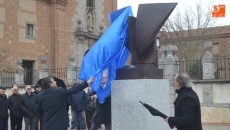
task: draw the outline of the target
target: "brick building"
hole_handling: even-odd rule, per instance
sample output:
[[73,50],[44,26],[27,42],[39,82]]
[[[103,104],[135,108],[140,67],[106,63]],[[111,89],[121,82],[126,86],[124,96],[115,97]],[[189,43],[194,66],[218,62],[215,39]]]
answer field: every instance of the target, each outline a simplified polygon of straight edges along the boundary
[[[178,51],[177,55],[179,59],[178,63],[180,67],[181,72],[185,71],[189,73],[192,78],[197,79],[202,79],[202,59],[205,52],[204,45],[205,42],[210,41],[212,44],[211,52],[213,56],[215,79],[230,79],[230,25],[225,25],[227,26],[221,26],[206,28],[202,29],[202,28],[197,29],[185,30],[181,30],[177,32],[172,32],[160,31],[158,35],[162,38],[161,39],[160,46],[165,46],[169,44],[173,44],[177,46],[178,47]],[[182,53],[187,53],[190,57],[186,59],[185,55]]]
[[117,9],[117,0],[0,0],[0,46],[1,50],[7,50],[4,55],[7,59],[1,64],[13,70],[15,68],[17,59],[22,59],[23,63],[22,66],[34,70],[38,70],[41,64],[40,59],[42,57],[46,57],[47,61],[46,65],[51,69],[61,68],[66,68],[69,62],[68,57],[74,54],[76,66],[80,67],[84,53],[88,49],[93,45],[110,24],[108,18],[109,13]]
[[[208,41],[212,42],[212,53],[214,57],[230,57],[230,25],[225,25],[227,26],[220,26],[207,28],[203,29],[204,31],[201,29],[185,30],[181,30],[177,32],[172,32],[160,31],[158,35],[161,37],[160,46],[165,46],[169,44],[173,44],[177,46],[178,46],[178,48],[186,52],[186,50],[194,49],[195,48],[196,49],[192,55],[195,58],[200,58],[204,53],[204,48],[203,46],[204,42]],[[179,59],[183,59],[183,57],[180,53],[176,54],[178,55]],[[197,44],[192,42],[195,41],[198,40]]]

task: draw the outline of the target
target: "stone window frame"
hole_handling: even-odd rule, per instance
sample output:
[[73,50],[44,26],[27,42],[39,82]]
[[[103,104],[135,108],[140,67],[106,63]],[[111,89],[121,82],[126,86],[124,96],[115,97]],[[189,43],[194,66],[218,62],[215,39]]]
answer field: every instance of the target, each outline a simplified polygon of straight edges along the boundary
[[[95,0],[86,0],[86,7],[91,9],[95,9]],[[92,5],[88,4],[91,3],[92,3]]]
[[[211,53],[215,56],[219,56],[220,54],[220,43],[218,42],[213,42],[212,44],[212,48]],[[219,46],[218,47],[217,50],[218,48],[218,54],[214,54],[213,50],[214,48],[213,47],[214,44]]]
[[[27,22],[26,20],[25,27],[25,37],[29,39],[34,40],[36,39],[36,22]],[[28,25],[33,25],[33,35],[28,35]]]

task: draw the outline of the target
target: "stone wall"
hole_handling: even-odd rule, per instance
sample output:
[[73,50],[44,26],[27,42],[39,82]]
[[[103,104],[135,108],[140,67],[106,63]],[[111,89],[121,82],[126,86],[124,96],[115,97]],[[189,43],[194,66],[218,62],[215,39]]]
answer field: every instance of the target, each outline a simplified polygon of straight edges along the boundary
[[193,89],[195,90],[199,97],[201,105],[202,123],[215,123],[226,124],[230,124],[230,98],[229,94],[230,90],[230,80],[226,80],[218,81],[214,80],[211,80],[207,81],[193,81],[194,84]]

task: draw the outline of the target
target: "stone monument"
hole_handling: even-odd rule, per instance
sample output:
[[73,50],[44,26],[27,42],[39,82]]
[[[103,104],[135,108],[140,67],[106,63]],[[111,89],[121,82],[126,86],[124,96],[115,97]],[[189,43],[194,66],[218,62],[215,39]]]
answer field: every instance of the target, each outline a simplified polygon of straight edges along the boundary
[[112,100],[112,129],[115,130],[167,130],[171,128],[168,125],[162,118],[151,115],[146,108],[145,108],[138,102],[141,101],[150,105],[157,109],[166,115],[170,115],[169,83],[168,79],[163,79],[163,69],[159,69],[157,66],[156,43],[155,40],[157,34],[160,30],[163,25],[174,9],[178,3],[158,3],[156,4],[140,4],[138,10],[137,17],[130,17],[128,22],[129,38],[129,43],[126,47],[132,52],[132,58],[134,65],[125,67],[117,70],[116,75],[117,73],[116,80],[112,82],[112,88],[111,92]]
[[22,67],[22,60],[21,59],[17,59],[16,63],[17,62],[16,72],[15,75],[15,83],[19,85],[24,85],[24,71]]

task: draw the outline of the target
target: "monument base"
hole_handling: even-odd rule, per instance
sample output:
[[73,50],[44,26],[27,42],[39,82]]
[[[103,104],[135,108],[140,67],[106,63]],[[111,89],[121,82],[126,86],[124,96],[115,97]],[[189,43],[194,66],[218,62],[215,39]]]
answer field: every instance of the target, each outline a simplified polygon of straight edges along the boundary
[[169,89],[169,83],[168,79],[135,79],[131,80],[116,80],[112,82],[112,88],[111,92],[112,102],[111,106],[112,108],[112,130],[170,130],[168,124],[160,117],[156,116],[152,116],[149,112],[139,101],[141,101],[150,105],[157,109],[166,115],[170,115]]
[[141,67],[135,66],[129,66],[127,67],[126,67],[119,69],[116,70],[116,80],[134,79],[163,79],[163,69],[156,68],[153,66],[139,66]]

